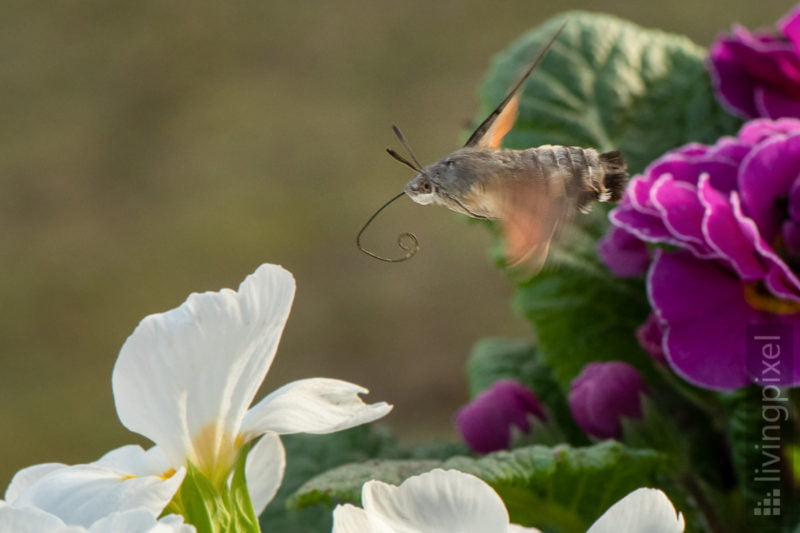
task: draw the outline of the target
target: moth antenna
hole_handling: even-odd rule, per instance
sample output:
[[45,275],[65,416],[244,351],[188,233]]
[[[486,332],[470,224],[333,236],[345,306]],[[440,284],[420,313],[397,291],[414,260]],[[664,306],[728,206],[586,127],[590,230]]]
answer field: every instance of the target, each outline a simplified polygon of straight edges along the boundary
[[401,163],[407,166],[416,172],[421,172],[421,169],[416,166],[410,162],[394,150],[390,148],[387,148],[386,151],[395,159]]
[[392,125],[392,129],[413,162],[417,165],[418,169],[422,169],[422,166],[417,159],[414,154],[407,140],[401,131],[396,125]]
[[364,248],[361,244],[360,240],[362,235],[366,229],[379,214],[389,205],[399,198],[406,194],[402,192],[388,201],[373,213],[373,214],[366,222],[358,233],[356,239],[356,244],[360,251],[374,258],[387,262],[401,262],[409,259],[417,253],[420,247],[418,240],[414,234],[406,232],[400,234],[397,239],[398,246],[407,253],[404,256],[396,258],[383,257],[372,252]]
[[568,19],[559,28],[542,48],[532,63],[526,70],[517,82],[509,91],[505,98],[475,130],[465,144],[465,147],[475,146],[483,136],[489,129],[503,110],[511,101],[530,75],[538,66],[547,54],[568,23]]

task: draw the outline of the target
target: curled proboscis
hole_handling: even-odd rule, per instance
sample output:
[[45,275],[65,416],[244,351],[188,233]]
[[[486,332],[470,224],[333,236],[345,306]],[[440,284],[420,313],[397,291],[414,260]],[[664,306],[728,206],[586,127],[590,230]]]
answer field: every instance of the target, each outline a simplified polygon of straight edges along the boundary
[[401,192],[383,205],[368,219],[357,235],[356,240],[357,247],[364,253],[374,258],[387,262],[401,262],[409,259],[415,255],[419,250],[420,246],[418,240],[414,234],[407,232],[401,233],[397,239],[398,246],[406,253],[403,256],[394,258],[386,257],[377,254],[364,248],[361,243],[361,237],[365,230],[383,209],[406,193]]

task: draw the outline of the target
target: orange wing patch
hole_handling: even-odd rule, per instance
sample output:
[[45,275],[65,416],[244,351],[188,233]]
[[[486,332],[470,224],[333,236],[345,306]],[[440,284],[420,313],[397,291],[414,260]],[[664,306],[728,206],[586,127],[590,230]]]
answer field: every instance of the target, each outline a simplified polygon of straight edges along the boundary
[[479,140],[476,146],[483,148],[499,148],[505,135],[512,129],[517,119],[520,95],[516,94],[497,117],[485,133]]

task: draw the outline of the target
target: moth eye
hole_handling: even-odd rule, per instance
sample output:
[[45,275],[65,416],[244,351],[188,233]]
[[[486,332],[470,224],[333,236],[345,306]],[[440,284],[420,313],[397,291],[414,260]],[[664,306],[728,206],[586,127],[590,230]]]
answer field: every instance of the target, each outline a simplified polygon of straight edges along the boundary
[[454,166],[455,164],[456,163],[452,160],[447,160],[445,163],[446,167],[450,168]]

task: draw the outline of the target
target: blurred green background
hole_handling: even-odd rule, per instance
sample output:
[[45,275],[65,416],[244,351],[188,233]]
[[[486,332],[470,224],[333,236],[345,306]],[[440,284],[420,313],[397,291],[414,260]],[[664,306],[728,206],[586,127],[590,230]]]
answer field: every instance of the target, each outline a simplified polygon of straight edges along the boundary
[[367,245],[390,254],[399,231],[415,231],[423,248],[414,260],[399,265],[376,262],[355,250],[354,235],[371,212],[401,188],[411,173],[384,154],[384,147],[397,145],[389,125],[401,125],[422,162],[431,162],[457,146],[458,136],[476,109],[475,90],[492,56],[528,29],[563,9],[606,11],[647,26],[686,34],[703,46],[737,20],[751,27],[770,25],[790,8],[789,2],[774,0],[635,2],[600,0],[559,4],[536,1],[425,1],[179,2],[86,0],[81,2],[3,2],[0,21],[0,244],[2,255],[0,341],[0,485],[22,466],[45,461],[87,462],[118,445],[144,441],[121,427],[114,410],[109,377],[119,348],[143,316],[178,306],[190,292],[234,287],[262,262],[281,263],[293,272],[299,285],[295,305],[265,391],[297,378],[320,376],[347,379],[372,389],[371,400],[387,400],[397,407],[385,421],[401,439],[456,438],[449,420],[467,396],[463,366],[472,344],[483,336],[531,336],[528,326],[510,309],[511,286],[487,258],[488,233],[443,210],[398,201],[364,237]]

